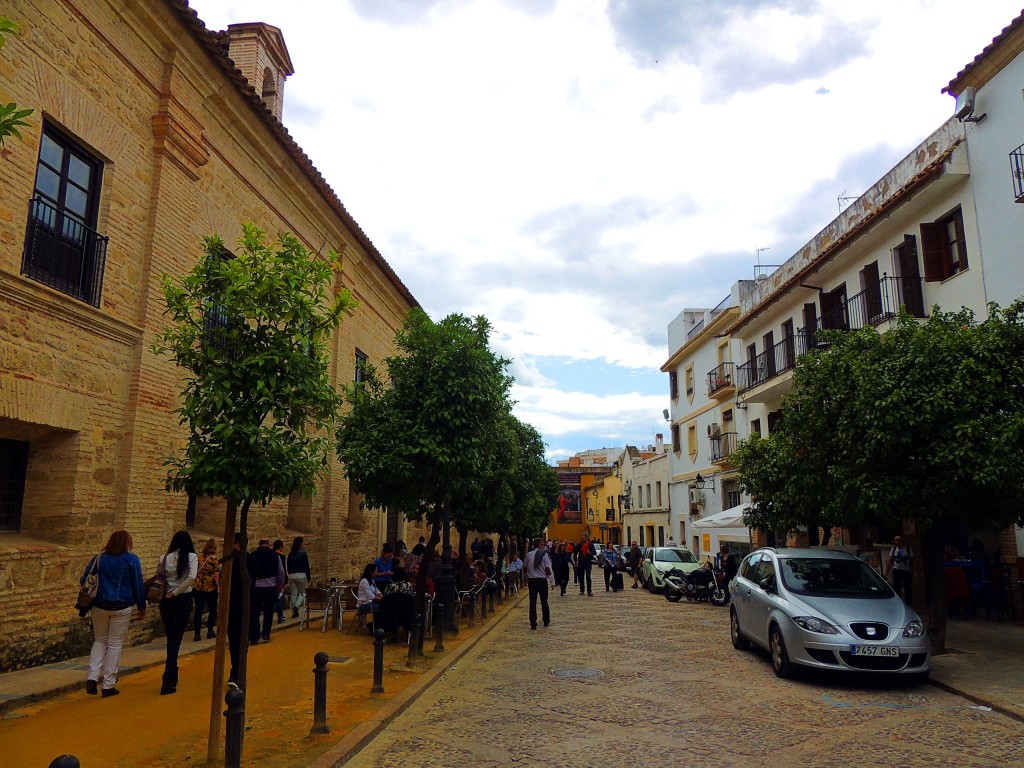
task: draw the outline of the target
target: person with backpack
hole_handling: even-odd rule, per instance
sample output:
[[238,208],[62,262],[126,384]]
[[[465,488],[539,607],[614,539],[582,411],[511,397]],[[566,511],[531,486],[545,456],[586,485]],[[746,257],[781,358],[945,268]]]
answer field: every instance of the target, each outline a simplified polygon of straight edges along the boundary
[[219,591],[220,562],[216,554],[217,548],[215,539],[209,538],[203,548],[192,593],[194,602],[194,641],[200,641],[204,611],[208,611],[207,628],[206,638],[215,638],[216,634],[214,629],[216,622]]

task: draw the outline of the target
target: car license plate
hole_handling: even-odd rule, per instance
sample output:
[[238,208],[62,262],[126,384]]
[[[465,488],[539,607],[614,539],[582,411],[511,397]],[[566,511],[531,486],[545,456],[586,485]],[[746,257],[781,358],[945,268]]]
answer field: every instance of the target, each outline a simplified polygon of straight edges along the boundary
[[873,646],[851,645],[851,653],[856,656],[894,657],[899,656],[900,651],[899,647],[893,646]]

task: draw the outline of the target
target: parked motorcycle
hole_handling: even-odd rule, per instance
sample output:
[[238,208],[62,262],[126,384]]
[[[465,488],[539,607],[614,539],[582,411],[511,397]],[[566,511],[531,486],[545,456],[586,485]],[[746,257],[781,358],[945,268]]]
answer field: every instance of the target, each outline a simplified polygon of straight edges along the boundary
[[711,567],[703,567],[687,573],[675,568],[671,569],[665,574],[663,594],[669,602],[679,602],[684,596],[690,601],[708,602],[717,606],[725,606],[729,598],[723,574],[718,569]]

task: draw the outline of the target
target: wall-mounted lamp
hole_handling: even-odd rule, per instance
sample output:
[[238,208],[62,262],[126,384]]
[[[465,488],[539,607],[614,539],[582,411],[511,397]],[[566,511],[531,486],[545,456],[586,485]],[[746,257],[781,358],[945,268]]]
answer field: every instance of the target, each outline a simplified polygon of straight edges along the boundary
[[694,487],[699,490],[709,489],[714,490],[715,488],[714,483],[714,479],[705,479],[699,472],[694,479]]

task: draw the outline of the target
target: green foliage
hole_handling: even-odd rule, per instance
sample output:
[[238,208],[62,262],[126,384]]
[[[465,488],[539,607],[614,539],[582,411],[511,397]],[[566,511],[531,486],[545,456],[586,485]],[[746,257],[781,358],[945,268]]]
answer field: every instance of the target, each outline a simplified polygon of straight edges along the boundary
[[395,509],[414,519],[450,504],[454,526],[465,529],[506,530],[529,496],[520,484],[537,475],[531,462],[543,457],[543,446],[536,431],[518,421],[510,414],[508,362],[489,349],[490,325],[484,317],[470,318],[455,314],[434,324],[421,309],[414,309],[395,338],[398,354],[385,359],[389,380],[386,386],[375,369],[369,367],[365,383],[350,386],[345,396],[352,408],[341,420],[336,434],[338,455],[350,480],[369,506]]
[[[11,102],[7,104],[0,103],[0,149],[3,148],[5,137],[12,136],[22,139],[19,128],[29,125],[24,119],[33,113],[34,109],[20,109],[16,103]],[[7,18],[0,16],[0,49],[5,45],[5,37],[9,34],[20,34],[19,28]]]
[[1019,301],[1004,312],[992,306],[987,320],[978,323],[968,310],[943,314],[936,308],[924,324],[904,314],[891,331],[880,335],[874,330],[822,333],[829,346],[800,357],[796,365],[793,390],[783,404],[783,418],[771,438],[745,440],[736,455],[744,488],[757,499],[748,523],[787,531],[816,519],[822,524],[853,526],[914,518],[919,531],[943,534],[951,527],[963,523],[976,530],[1001,527],[1024,520],[1024,361],[1024,306]]
[[262,229],[246,223],[235,254],[229,251],[218,236],[205,238],[205,257],[180,281],[164,275],[161,284],[171,325],[157,336],[152,352],[169,355],[186,374],[178,415],[189,436],[183,455],[169,458],[167,489],[267,505],[271,499],[297,492],[311,495],[328,462],[331,434],[342,397],[331,384],[327,340],[340,323],[341,313],[356,306],[348,290],[334,294],[331,283],[338,256],[332,250],[329,261],[308,252],[294,236],[285,233],[269,244]]

